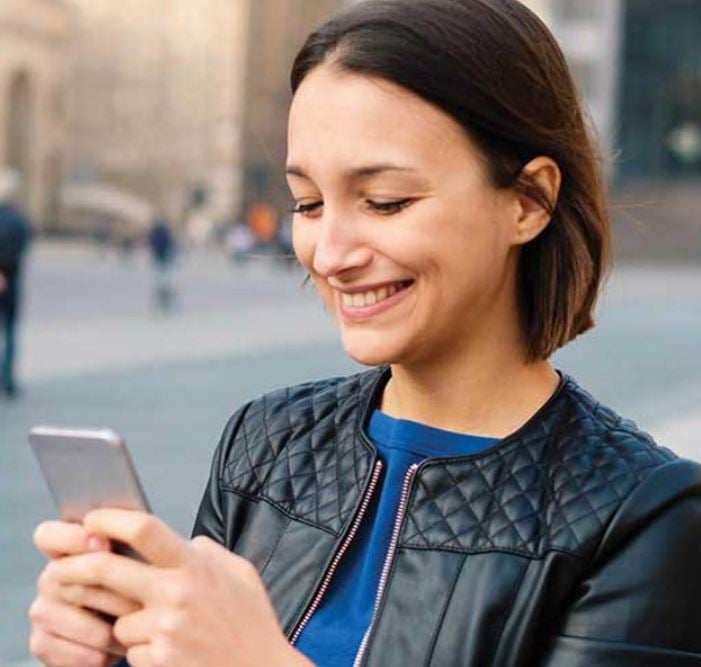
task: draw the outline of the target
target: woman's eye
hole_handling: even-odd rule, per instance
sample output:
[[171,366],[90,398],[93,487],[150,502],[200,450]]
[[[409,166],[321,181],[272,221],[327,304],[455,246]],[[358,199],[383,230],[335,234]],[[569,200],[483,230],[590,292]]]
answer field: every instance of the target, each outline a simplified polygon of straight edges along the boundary
[[322,201],[305,204],[297,204],[291,210],[292,214],[297,214],[306,215],[316,211],[323,205]]
[[367,202],[370,208],[375,211],[382,214],[393,214],[399,212],[411,204],[414,200],[406,198],[407,199],[398,200],[387,202],[380,202],[369,200]]
[[[399,212],[411,204],[414,200],[406,198],[406,199],[382,202],[371,200],[366,200],[367,205],[373,211],[385,215],[391,215]],[[296,204],[291,210],[292,213],[308,216],[313,213],[319,212],[323,205],[323,201],[317,201],[303,204],[301,203]]]

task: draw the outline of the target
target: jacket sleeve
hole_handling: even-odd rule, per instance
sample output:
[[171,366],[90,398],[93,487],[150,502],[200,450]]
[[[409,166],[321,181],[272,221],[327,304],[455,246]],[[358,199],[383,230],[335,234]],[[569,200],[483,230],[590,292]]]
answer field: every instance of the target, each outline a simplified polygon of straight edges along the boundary
[[558,634],[552,638],[541,667],[701,667],[701,472],[701,466],[687,461],[679,460],[664,465],[649,476],[623,504],[610,525],[592,562],[592,566],[561,621]]
[[221,544],[226,544],[226,520],[224,513],[220,484],[222,478],[224,466],[231,455],[237,433],[244,416],[250,404],[249,403],[238,410],[229,420],[224,430],[214,454],[209,478],[197,513],[192,532],[192,536],[207,536]]

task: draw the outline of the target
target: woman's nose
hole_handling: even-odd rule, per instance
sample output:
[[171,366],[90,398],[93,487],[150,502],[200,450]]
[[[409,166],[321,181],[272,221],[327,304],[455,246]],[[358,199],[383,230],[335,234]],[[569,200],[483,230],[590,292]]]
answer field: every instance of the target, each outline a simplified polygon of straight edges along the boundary
[[372,258],[371,250],[360,234],[357,226],[352,219],[336,214],[325,212],[320,222],[318,235],[314,249],[313,264],[314,271],[319,275],[326,277],[333,276],[348,270],[360,268],[369,264]]

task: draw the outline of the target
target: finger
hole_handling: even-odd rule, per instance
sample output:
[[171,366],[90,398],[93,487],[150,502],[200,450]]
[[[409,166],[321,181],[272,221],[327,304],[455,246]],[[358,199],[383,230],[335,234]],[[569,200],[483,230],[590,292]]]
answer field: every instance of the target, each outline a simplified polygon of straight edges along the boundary
[[149,608],[119,618],[115,623],[113,631],[115,637],[127,650],[134,645],[149,643],[155,636],[158,623],[158,613],[162,614],[165,612]]
[[152,654],[152,649],[150,644],[141,644],[130,647],[128,650],[126,656],[128,662],[131,667],[154,667],[156,664]]
[[80,585],[107,589],[121,596],[143,604],[151,597],[151,591],[157,592],[157,570],[148,564],[111,553],[91,553],[73,556],[68,556],[51,562],[46,566],[47,576],[63,585]]
[[138,611],[142,607],[136,602],[104,588],[90,586],[74,585],[62,585],[57,588],[56,594],[59,599],[72,605],[103,613],[109,616],[118,617]]
[[184,564],[190,555],[189,543],[163,522],[153,515],[144,512],[116,509],[99,509],[88,513],[84,519],[84,527],[92,533],[127,544],[144,557],[146,561],[158,567],[178,567]]
[[79,524],[60,521],[47,521],[38,525],[34,532],[33,541],[38,550],[47,558],[53,559],[68,555],[83,553],[89,551],[89,537],[87,531]]
[[117,659],[114,655],[75,643],[42,630],[38,629],[32,631],[30,638],[30,651],[32,655],[46,664],[57,665],[93,665],[97,667],[107,667],[114,664]]
[[79,645],[102,652],[117,655],[124,655],[124,648],[113,638],[112,625],[89,611],[54,600],[39,597],[35,600],[28,613],[34,628]]

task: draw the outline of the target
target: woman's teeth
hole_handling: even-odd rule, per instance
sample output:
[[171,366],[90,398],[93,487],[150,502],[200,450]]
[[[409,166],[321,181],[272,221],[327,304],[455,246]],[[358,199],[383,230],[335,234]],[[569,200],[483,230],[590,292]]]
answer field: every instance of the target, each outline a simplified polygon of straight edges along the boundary
[[350,294],[342,293],[342,304],[347,307],[360,308],[375,305],[393,296],[399,291],[406,288],[410,285],[410,281],[406,281],[401,283],[397,283],[392,285],[363,293]]

